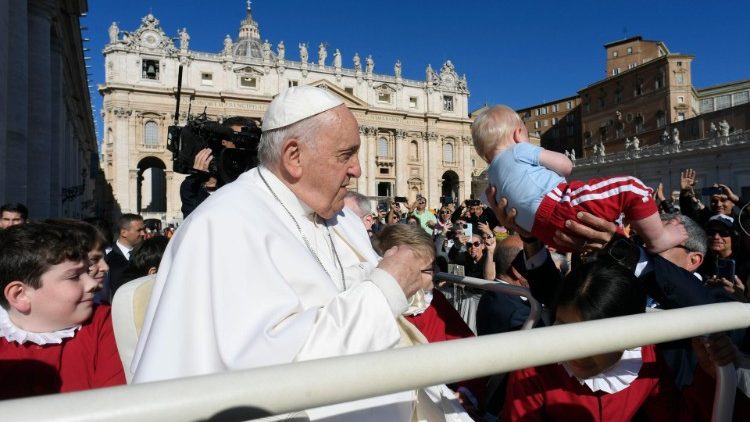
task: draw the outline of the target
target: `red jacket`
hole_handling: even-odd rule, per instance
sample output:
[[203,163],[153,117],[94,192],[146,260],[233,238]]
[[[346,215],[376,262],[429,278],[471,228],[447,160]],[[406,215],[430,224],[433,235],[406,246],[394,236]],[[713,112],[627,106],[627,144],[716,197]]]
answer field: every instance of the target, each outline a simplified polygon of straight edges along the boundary
[[568,420],[575,421],[629,421],[642,410],[651,421],[710,421],[714,388],[713,380],[697,366],[693,384],[685,389],[681,396],[677,391],[665,364],[656,355],[654,346],[643,346],[642,351],[643,364],[637,378],[625,389],[613,394],[602,392],[591,392],[588,387],[579,383],[577,379],[569,375],[561,365],[555,364],[515,371],[509,377],[502,421]]
[[125,384],[125,378],[115,341],[109,307],[103,305],[96,308],[91,319],[84,323],[74,337],[66,339],[60,344],[51,344],[42,346],[28,342],[22,345],[15,342],[8,342],[4,337],[0,337],[0,399],[6,399],[81,390]]

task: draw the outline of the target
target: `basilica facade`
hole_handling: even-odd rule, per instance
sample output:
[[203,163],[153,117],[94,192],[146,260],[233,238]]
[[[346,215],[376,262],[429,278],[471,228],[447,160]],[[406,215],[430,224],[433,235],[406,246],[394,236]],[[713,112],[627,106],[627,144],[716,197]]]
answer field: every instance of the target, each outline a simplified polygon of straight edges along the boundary
[[[291,86],[310,85],[325,88],[341,97],[360,123],[362,176],[349,187],[372,198],[403,196],[413,200],[419,193],[427,198],[431,207],[438,207],[442,196],[465,199],[470,195],[473,172],[481,170],[481,161],[474,151],[471,141],[467,82],[449,60],[435,70],[428,64],[423,81],[402,78],[400,60],[392,65],[393,74],[375,73],[375,62],[373,56],[356,54],[345,62],[340,51],[323,43],[317,46],[296,42],[287,46],[281,40],[273,46],[268,40],[262,41],[259,28],[249,7],[235,39],[227,35],[219,52],[191,51],[189,29],[182,29],[175,41],[162,30],[156,17],[150,14],[143,18],[140,27],[131,32],[121,31],[114,22],[109,30],[109,43],[104,47],[106,80],[98,89],[103,97],[104,138],[102,145],[102,167],[122,212],[134,212],[172,222],[181,220],[179,187],[185,175],[174,172],[171,165],[172,155],[167,149],[167,128],[175,122],[183,126],[190,116],[205,112],[210,119],[217,121],[233,116],[245,116],[260,121],[274,96]],[[175,116],[176,95],[180,65],[183,69],[179,115]],[[294,50],[296,58],[291,60],[288,50]]]

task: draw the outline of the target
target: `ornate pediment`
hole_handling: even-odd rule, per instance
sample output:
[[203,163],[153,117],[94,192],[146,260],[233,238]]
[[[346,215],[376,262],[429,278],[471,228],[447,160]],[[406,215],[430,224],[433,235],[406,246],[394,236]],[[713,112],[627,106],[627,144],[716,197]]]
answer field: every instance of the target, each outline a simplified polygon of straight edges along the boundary
[[438,86],[444,90],[456,91],[462,93],[468,93],[467,83],[465,74],[461,77],[456,73],[455,68],[451,61],[447,60],[443,65],[438,76],[436,77]]
[[232,71],[236,74],[247,76],[261,76],[265,73],[260,69],[252,66],[239,66]]
[[385,83],[379,85],[374,87],[374,91],[378,94],[392,94],[396,92],[396,89],[390,85]]
[[125,32],[122,42],[128,47],[142,50],[142,51],[155,53],[162,52],[169,54],[175,54],[177,51],[171,38],[161,29],[159,20],[150,13],[143,17],[141,25],[136,31],[131,33]]
[[342,98],[346,106],[350,108],[366,108],[368,104],[352,94],[348,93],[338,86],[329,81],[321,79],[308,85],[313,86],[328,90],[333,93]]

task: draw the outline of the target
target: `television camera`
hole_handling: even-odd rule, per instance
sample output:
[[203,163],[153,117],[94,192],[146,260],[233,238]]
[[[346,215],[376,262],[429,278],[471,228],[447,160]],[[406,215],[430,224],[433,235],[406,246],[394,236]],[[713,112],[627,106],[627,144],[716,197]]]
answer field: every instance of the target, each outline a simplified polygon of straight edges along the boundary
[[[193,174],[199,172],[193,168],[196,155],[204,148],[210,148],[214,159],[210,162],[208,172],[211,176],[215,177],[222,185],[233,181],[242,173],[258,165],[257,152],[261,134],[261,130],[253,121],[247,126],[243,126],[240,132],[236,132],[229,128],[209,119],[205,111],[196,117],[191,116],[189,112],[187,123],[183,126],[178,126],[182,77],[182,65],[178,72],[177,101],[174,124],[168,128],[168,140],[167,149],[172,153],[173,171],[183,174]],[[228,141],[234,144],[236,148],[225,148],[223,141]]]

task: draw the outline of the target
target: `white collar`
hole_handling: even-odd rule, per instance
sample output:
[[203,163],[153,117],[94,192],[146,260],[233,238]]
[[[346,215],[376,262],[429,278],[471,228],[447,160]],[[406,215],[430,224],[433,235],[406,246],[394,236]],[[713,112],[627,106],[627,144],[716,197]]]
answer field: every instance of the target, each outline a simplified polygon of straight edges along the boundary
[[17,326],[11,321],[8,313],[4,308],[0,307],[0,336],[4,337],[10,342],[14,341],[20,344],[28,342],[34,343],[38,345],[55,344],[60,344],[64,339],[76,336],[76,330],[80,329],[82,325],[78,325],[68,328],[51,332],[40,333],[30,332],[24,330]]
[[129,255],[133,248],[128,246],[124,245],[117,240],[116,245],[125,257],[125,258],[129,260]]
[[310,220],[315,221],[314,215],[314,211],[297,197],[286,184],[283,183],[275,174],[265,167],[259,167],[258,172],[263,172],[263,176],[272,189],[281,201],[294,216],[303,216]]
[[576,378],[582,386],[584,384],[593,392],[602,391],[612,394],[623,390],[629,386],[637,377],[643,363],[641,349],[641,347],[625,350],[617,363],[608,369],[598,374],[586,379],[581,380],[575,376],[568,365],[563,362],[561,364],[569,375]]

